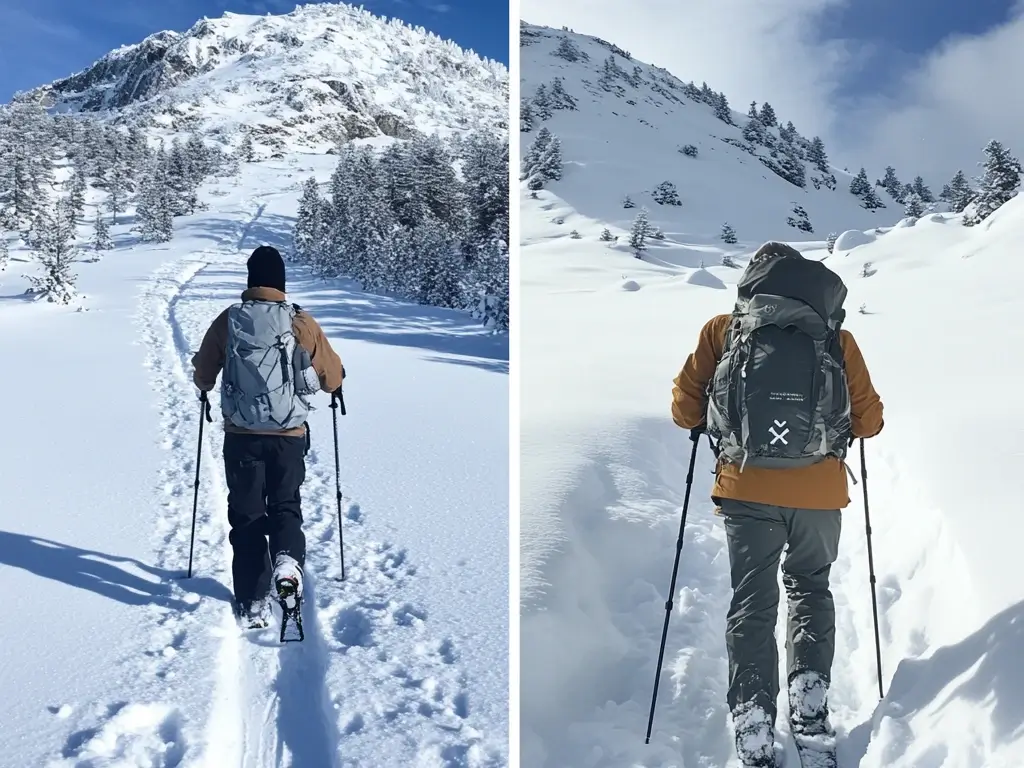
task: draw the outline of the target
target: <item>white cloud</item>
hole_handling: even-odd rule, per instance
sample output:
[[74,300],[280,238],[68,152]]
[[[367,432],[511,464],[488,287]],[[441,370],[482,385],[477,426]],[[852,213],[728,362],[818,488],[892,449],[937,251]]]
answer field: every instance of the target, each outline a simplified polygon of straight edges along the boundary
[[734,109],[745,112],[750,100],[769,101],[783,120],[792,120],[805,135],[822,135],[835,161],[867,166],[874,179],[888,163],[894,165],[901,177],[921,173],[932,186],[940,186],[959,166],[972,175],[988,138],[1000,138],[1019,156],[1024,156],[1024,104],[1017,96],[1024,84],[1024,0],[1018,0],[1013,21],[982,35],[949,40],[916,63],[907,75],[887,89],[889,95],[851,99],[840,88],[874,51],[871,45],[823,36],[818,26],[823,12],[853,0],[690,0],[684,4],[670,0],[521,0],[521,17],[528,22],[572,29],[611,40],[643,60],[665,67],[684,80],[705,81],[728,95]]

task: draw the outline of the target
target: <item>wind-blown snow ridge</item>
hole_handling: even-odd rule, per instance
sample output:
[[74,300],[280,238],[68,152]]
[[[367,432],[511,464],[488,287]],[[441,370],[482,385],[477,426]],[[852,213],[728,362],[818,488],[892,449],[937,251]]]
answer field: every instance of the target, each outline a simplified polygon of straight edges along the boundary
[[141,42],[111,51],[86,70],[24,94],[23,98],[41,98],[57,112],[83,112],[127,122],[141,119],[164,132],[182,132],[200,128],[225,144],[236,145],[239,130],[251,130],[254,140],[271,154],[291,150],[323,151],[344,140],[382,136],[405,138],[414,132],[450,134],[479,129],[507,130],[508,71],[501,63],[482,57],[428,31],[345,4],[309,4],[279,16],[253,16],[229,13],[217,19],[202,19],[186,32],[162,31]]

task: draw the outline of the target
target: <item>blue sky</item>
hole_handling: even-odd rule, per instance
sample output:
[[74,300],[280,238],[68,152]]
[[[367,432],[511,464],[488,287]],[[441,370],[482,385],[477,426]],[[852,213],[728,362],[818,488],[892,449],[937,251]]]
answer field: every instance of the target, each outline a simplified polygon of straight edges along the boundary
[[[241,13],[289,12],[296,2],[285,0],[0,0],[0,102],[7,101],[17,90],[26,90],[84,69],[111,49],[140,41],[149,34],[166,29],[184,31],[203,16],[218,17],[226,10]],[[399,18],[434,32],[484,56],[508,63],[508,3],[489,0],[364,0],[362,4],[373,13]]]
[[950,39],[981,35],[1010,20],[1015,4],[1012,0],[960,0],[938,4],[927,0],[856,0],[827,7],[820,18],[819,33],[826,37],[845,40],[858,47],[858,64],[846,70],[842,83],[842,95],[849,99],[871,92],[886,91],[899,82],[899,77],[914,68],[922,58]]

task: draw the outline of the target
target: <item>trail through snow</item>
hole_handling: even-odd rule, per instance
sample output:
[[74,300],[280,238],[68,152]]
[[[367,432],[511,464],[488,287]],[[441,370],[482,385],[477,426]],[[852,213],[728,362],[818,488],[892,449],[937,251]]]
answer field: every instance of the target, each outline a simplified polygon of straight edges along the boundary
[[[29,623],[52,606],[75,601],[83,585],[127,605],[100,604],[120,629],[106,658],[76,670],[94,702],[54,698],[30,675],[22,677],[21,717],[5,716],[0,751],[0,766],[70,768],[113,766],[391,766],[499,768],[507,764],[507,368],[504,338],[490,336],[458,313],[410,305],[290,273],[289,297],[316,315],[347,366],[348,416],[339,418],[346,581],[341,582],[332,423],[325,396],[316,401],[302,502],[308,548],[304,606],[305,642],[280,645],[277,624],[262,633],[239,633],[230,611],[231,577],[218,389],[211,395],[214,423],[204,425],[192,579],[185,578],[190,541],[200,407],[191,378],[191,359],[210,321],[245,288],[245,259],[254,245],[274,239],[295,203],[287,195],[241,197],[234,207],[188,219],[171,247],[141,248],[139,254],[112,254],[91,273],[107,270],[95,311],[63,317],[97,319],[117,282],[111,269],[138,273],[127,261],[155,250],[157,268],[144,279],[133,324],[152,388],[163,462],[129,476],[156,478],[151,494],[135,488],[136,504],[122,506],[112,486],[102,523],[125,531],[134,557],[118,558],[14,531],[0,531],[0,568],[10,566],[19,595],[41,594],[33,575],[56,577],[39,566],[39,549],[56,552],[82,574],[45,583],[54,597],[20,604]],[[88,650],[96,618],[87,611],[54,642],[44,637],[10,646],[23,669],[34,653],[61,674],[61,649]],[[130,406],[132,431],[152,435],[138,408]],[[63,344],[102,344],[102,340],[70,332]],[[48,722],[32,712],[42,694],[49,701]],[[53,307],[24,305],[10,311],[55,314]],[[73,514],[66,525],[68,542],[75,540],[78,522]],[[97,351],[100,359],[126,356],[123,348]],[[117,453],[117,462],[131,464],[131,451]],[[34,743],[16,733],[36,732]]]

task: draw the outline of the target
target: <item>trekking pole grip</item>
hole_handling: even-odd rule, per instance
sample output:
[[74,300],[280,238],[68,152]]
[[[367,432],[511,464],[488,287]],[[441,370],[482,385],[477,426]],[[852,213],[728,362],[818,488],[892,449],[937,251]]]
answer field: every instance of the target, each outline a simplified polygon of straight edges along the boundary
[[331,409],[338,407],[335,403],[340,403],[340,411],[343,416],[347,415],[347,413],[344,401],[343,394],[340,389],[332,393]]

